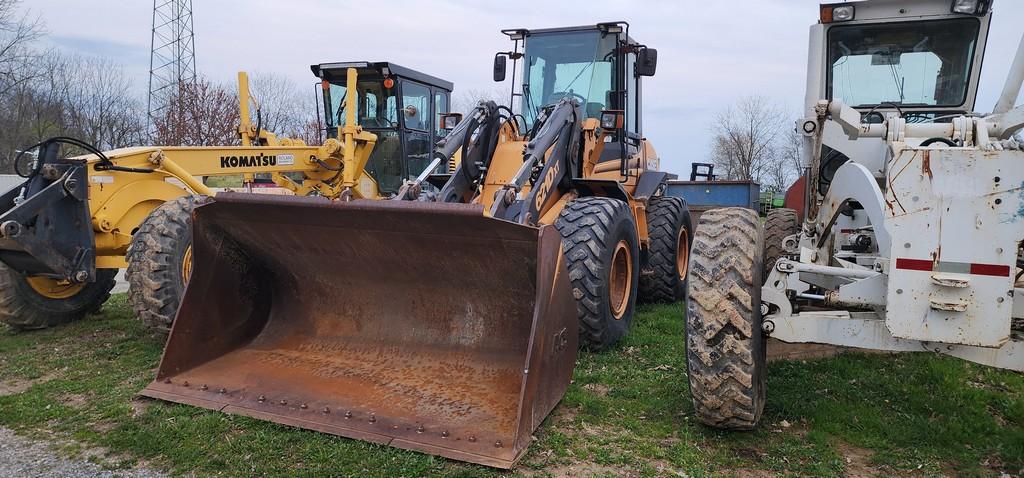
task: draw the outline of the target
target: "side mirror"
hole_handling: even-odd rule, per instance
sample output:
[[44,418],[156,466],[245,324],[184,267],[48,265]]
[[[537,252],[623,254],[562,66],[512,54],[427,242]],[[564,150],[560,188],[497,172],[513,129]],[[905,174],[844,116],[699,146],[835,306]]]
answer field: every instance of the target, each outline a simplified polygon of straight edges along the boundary
[[495,56],[494,60],[493,69],[493,78],[495,82],[500,82],[505,80],[506,76],[506,71],[507,57],[500,53]]
[[638,76],[654,76],[656,72],[657,62],[657,50],[644,47],[638,51],[635,69],[635,74]]

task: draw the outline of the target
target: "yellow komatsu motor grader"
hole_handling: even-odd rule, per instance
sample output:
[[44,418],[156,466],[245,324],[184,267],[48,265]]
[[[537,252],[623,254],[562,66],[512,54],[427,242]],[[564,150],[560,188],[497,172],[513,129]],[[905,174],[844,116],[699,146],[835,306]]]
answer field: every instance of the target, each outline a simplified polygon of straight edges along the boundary
[[[39,153],[23,173],[27,180],[0,198],[0,322],[22,329],[42,328],[78,319],[101,306],[110,294],[117,269],[127,268],[131,307],[140,318],[159,331],[168,332],[192,268],[191,213],[195,205],[206,202],[214,194],[199,177],[241,175],[249,186],[262,175],[297,195],[375,199],[393,195],[410,174],[417,174],[429,160],[429,148],[437,134],[432,112],[445,112],[453,84],[394,64],[358,62],[313,65],[312,70],[322,81],[327,137],[322,146],[310,146],[296,140],[278,137],[250,121],[250,98],[246,74],[240,73],[240,147],[140,147],[103,152],[72,138],[54,138],[29,149]],[[61,158],[62,144],[87,150],[88,156]],[[341,114],[339,105],[355,105]]]
[[[525,453],[533,431],[566,393],[579,344],[592,349],[608,348],[628,332],[636,300],[673,301],[683,297],[691,222],[684,202],[663,195],[668,174],[660,171],[656,152],[640,133],[640,80],[655,72],[656,52],[633,41],[624,22],[581,27],[507,31],[516,49],[495,56],[495,80],[504,80],[508,58],[522,64],[520,113],[484,101],[463,119],[445,116],[451,133],[436,145],[429,167],[390,201],[331,201],[321,198],[221,194],[194,212],[194,268],[156,377],[142,395],[499,467],[511,467]],[[430,175],[448,163],[450,173]]]

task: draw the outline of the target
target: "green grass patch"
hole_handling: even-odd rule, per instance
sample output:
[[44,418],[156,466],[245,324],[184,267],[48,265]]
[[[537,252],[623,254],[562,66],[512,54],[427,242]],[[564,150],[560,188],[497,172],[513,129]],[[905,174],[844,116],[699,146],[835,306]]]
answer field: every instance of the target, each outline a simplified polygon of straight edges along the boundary
[[506,472],[196,408],[134,398],[153,376],[163,345],[130,316],[123,295],[117,295],[97,315],[79,323],[31,333],[0,332],[0,425],[33,437],[73,443],[63,448],[72,455],[87,449],[104,449],[108,465],[120,468],[142,462],[178,475],[269,476],[431,476],[454,477],[497,476],[705,476],[761,474],[836,476],[860,470],[883,475],[961,475],[988,476],[1024,472],[1024,376],[929,354],[850,354],[815,361],[772,363],[769,375],[769,397],[762,428],[752,433],[724,433],[695,424],[685,372],[682,305],[640,308],[631,335],[612,352],[580,355],[572,385],[562,403],[536,433],[537,440],[517,471]]

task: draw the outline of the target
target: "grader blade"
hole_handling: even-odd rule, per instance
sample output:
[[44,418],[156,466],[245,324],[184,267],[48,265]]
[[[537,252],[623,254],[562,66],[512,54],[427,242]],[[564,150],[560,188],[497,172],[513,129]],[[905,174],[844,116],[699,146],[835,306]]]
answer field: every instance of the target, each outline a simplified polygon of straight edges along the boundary
[[528,227],[484,217],[480,206],[382,201],[331,202],[317,198],[226,194],[194,212],[193,271],[155,379],[141,395],[507,469],[525,453],[532,433],[565,393],[574,366],[577,344],[576,312],[560,247],[560,237],[556,229]]

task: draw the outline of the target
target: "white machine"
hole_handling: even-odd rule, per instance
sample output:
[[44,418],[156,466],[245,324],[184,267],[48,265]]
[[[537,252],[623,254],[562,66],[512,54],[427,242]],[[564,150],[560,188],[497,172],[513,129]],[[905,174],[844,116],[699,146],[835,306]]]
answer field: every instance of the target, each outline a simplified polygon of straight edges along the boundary
[[930,351],[1024,372],[1024,291],[1021,243],[1024,238],[1024,146],[1013,137],[1024,128],[1024,105],[1013,107],[1024,81],[1024,38],[1018,49],[1002,94],[991,113],[975,112],[975,103],[992,10],[992,0],[870,0],[821,6],[821,22],[811,28],[806,108],[808,116],[796,125],[806,139],[806,192],[802,227],[794,210],[773,211],[762,228],[751,212],[723,209],[698,224],[691,264],[688,339],[691,389],[699,418],[708,425],[736,429],[752,428],[759,421],[764,402],[764,341],[767,336],[792,343],[819,343],[893,351]]

